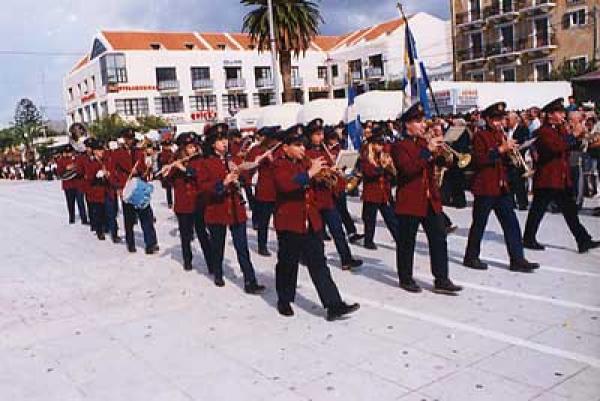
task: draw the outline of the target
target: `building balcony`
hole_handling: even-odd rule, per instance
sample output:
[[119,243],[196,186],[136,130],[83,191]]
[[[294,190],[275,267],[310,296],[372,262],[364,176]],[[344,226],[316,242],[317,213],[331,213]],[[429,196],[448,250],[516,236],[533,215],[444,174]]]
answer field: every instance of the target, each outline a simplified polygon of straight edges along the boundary
[[363,77],[361,71],[351,71],[350,73],[350,77],[353,82],[360,81],[364,78]]
[[265,77],[267,78],[258,78],[255,80],[255,84],[256,88],[261,89],[272,89],[274,86],[273,79],[269,77]]
[[226,79],[225,86],[225,88],[229,90],[234,89],[245,89],[246,84],[245,79],[241,78],[235,78],[231,79]]
[[528,54],[531,57],[537,57],[547,55],[557,48],[556,35],[552,32],[541,34],[533,34],[528,37],[523,48],[523,52]]
[[366,79],[370,80],[373,79],[379,79],[383,78],[383,69],[380,67],[370,67],[366,69],[365,70],[365,75]]
[[526,3],[522,0],[505,0],[503,3],[498,0],[493,1],[491,6],[486,8],[485,13],[487,21],[492,23],[499,22],[504,22],[513,20],[519,17],[519,9]]
[[484,48],[480,47],[475,48],[471,47],[469,48],[461,49],[457,50],[456,55],[458,62],[465,64],[481,64],[485,63],[486,59],[486,53]]
[[295,88],[301,88],[303,85],[303,78],[298,76],[292,76],[291,81],[292,87]]
[[470,11],[456,14],[456,27],[464,29],[475,29],[479,28],[483,26],[485,22],[483,18],[483,13],[479,10],[472,10]]
[[198,79],[192,81],[192,89],[195,90],[212,90],[214,86],[214,82],[210,79]]
[[165,80],[161,81],[157,81],[157,88],[159,91],[168,92],[178,92],[180,87],[179,82],[178,80]]
[[546,13],[553,9],[557,5],[555,0],[527,0],[520,10],[523,13],[527,14]]
[[514,39],[512,44],[508,44],[503,41],[489,45],[486,52],[489,59],[513,59],[517,57],[521,54],[523,50],[526,46],[526,40],[518,39]]

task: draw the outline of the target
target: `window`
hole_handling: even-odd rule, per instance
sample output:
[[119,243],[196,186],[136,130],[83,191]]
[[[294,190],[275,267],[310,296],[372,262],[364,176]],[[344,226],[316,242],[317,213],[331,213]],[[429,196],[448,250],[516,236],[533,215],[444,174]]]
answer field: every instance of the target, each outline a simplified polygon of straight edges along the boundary
[[319,79],[327,79],[327,67],[325,66],[318,66],[317,69],[317,74]]
[[587,56],[582,56],[578,57],[572,58],[568,61],[569,68],[574,70],[578,72],[582,72],[586,69],[587,65]]
[[506,68],[502,69],[500,74],[500,78],[502,82],[515,82],[516,80],[516,70],[513,66],[512,68]]
[[271,71],[269,67],[255,67],[254,71],[255,79],[255,83],[257,88],[262,88],[272,86]]
[[160,43],[151,43],[150,46],[151,49],[154,50],[160,50],[161,48],[161,47]]
[[227,80],[232,79],[241,79],[242,77],[242,71],[240,67],[225,67],[225,72],[226,78]]
[[176,72],[176,67],[165,67],[163,68],[156,68],[156,74],[157,86],[159,90],[166,90],[164,89],[174,90],[179,89]]
[[187,50],[193,50],[195,47],[196,46],[192,43],[185,43],[184,45]]
[[104,117],[108,116],[108,103],[105,101],[104,101],[100,103],[101,117]]
[[79,122],[84,122],[84,112],[82,108],[79,108],[78,110]]
[[546,81],[550,79],[551,67],[551,63],[548,61],[546,62],[534,64],[534,80],[537,81]]
[[128,116],[148,116],[149,112],[148,98],[133,98],[131,99],[116,99],[115,102],[116,112],[121,115]]
[[470,40],[471,58],[474,59],[482,58],[483,56],[483,35],[481,31],[477,32],[475,32],[471,34],[470,35]]
[[332,77],[334,77],[334,78],[339,76],[339,69],[337,64],[333,64],[335,65],[332,65]]
[[85,107],[85,113],[86,119],[83,121],[87,122],[91,122],[92,121],[91,114],[91,109],[89,105],[88,105],[86,106]]
[[514,25],[506,25],[499,28],[499,33],[501,49],[504,50],[512,51],[514,47]]
[[274,93],[270,92],[263,92],[259,93],[254,93],[253,96],[253,105],[257,107],[262,107],[272,105],[276,104],[275,103],[275,98]]
[[73,89],[74,88],[70,87],[68,89],[68,96],[70,101],[73,101],[74,99]]
[[483,71],[475,71],[477,72],[472,72],[468,75],[470,75],[470,80],[476,82],[483,82],[485,79],[485,75]]
[[184,111],[183,100],[183,96],[168,96],[164,97],[159,97],[155,98],[155,108],[158,114],[162,114],[183,113]]
[[584,8],[580,8],[582,9],[575,10],[564,14],[563,19],[563,28],[566,29],[583,26],[586,24],[587,10]]
[[222,96],[223,105],[224,109],[228,110],[231,116],[240,109],[248,108],[248,98],[247,94],[227,94]]
[[99,118],[98,109],[98,105],[97,103],[93,103],[92,106],[92,116],[94,121],[95,121]]
[[92,86],[92,90],[95,91],[96,89],[96,81],[95,76],[92,76],[91,78]]
[[96,39],[95,38],[93,45],[91,54],[90,59],[94,59],[105,52],[106,52],[106,48],[105,47],[100,40]]
[[217,44],[217,50],[226,50],[226,45],[224,44]]
[[87,79],[84,79],[83,84],[84,95],[85,94],[89,93],[88,92],[88,83]]
[[82,89],[81,83],[80,83],[77,85],[78,89],[78,95],[81,96],[83,94]]
[[190,103],[190,107],[191,111],[217,111],[216,99],[216,95],[203,95],[199,96],[189,96]]
[[210,78],[210,68],[208,67],[192,67],[191,70],[191,75],[192,81],[201,80],[209,80]]
[[469,8],[469,10],[470,22],[475,21],[481,19],[481,13],[480,0],[469,0],[468,4]]
[[127,76],[125,55],[120,53],[113,54],[108,54],[101,57],[100,62],[102,81],[102,85],[127,82]]

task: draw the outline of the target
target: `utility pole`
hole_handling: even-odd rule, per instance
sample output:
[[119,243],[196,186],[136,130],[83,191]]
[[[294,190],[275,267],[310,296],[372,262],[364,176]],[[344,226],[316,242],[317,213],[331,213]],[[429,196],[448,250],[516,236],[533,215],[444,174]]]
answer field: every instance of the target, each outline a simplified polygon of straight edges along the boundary
[[592,65],[595,69],[596,67],[596,63],[598,59],[599,55],[598,42],[598,34],[599,36],[598,27],[598,9],[597,5],[594,5],[592,9],[592,16],[594,33],[593,42],[593,50]]
[[276,104],[278,105],[282,104],[282,96],[279,89],[279,70],[277,60],[277,49],[275,36],[274,31],[273,3],[273,0],[267,0],[268,6],[269,21],[270,37],[270,46],[272,62],[272,75]]
[[456,82],[457,74],[456,50],[456,30],[455,23],[456,21],[454,0],[450,0],[451,30],[451,34],[452,56],[452,80]]

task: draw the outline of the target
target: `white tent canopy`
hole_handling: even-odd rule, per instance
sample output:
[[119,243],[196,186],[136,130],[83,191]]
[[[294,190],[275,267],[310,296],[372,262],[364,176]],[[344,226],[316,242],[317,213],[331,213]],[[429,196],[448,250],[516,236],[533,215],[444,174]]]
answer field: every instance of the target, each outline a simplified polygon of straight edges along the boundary
[[264,108],[245,108],[247,109],[242,109],[233,117],[235,121],[237,128],[241,130],[251,128],[256,128],[258,122],[262,116]]
[[296,124],[298,119],[298,115],[302,107],[299,103],[285,103],[281,105],[274,105],[261,108],[261,116],[258,118],[256,126],[258,128],[273,126],[279,126],[285,129]]
[[355,119],[356,115],[360,115],[361,121],[374,120],[382,120],[395,119],[403,112],[403,103],[404,93],[401,91],[369,91],[357,96],[354,100],[354,110],[347,117],[347,121],[351,121]]
[[306,124],[316,118],[322,118],[325,125],[336,125],[341,121],[345,121],[347,104],[347,99],[316,99],[302,106],[298,115],[297,123]]

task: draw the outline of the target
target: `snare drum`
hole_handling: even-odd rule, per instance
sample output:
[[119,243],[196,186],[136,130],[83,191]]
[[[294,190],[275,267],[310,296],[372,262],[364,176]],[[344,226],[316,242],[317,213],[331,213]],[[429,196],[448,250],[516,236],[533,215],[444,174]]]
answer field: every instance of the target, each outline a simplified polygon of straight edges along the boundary
[[154,189],[152,184],[148,183],[137,177],[133,177],[128,181],[123,189],[123,201],[133,206],[137,209],[144,209],[150,205],[151,196]]

